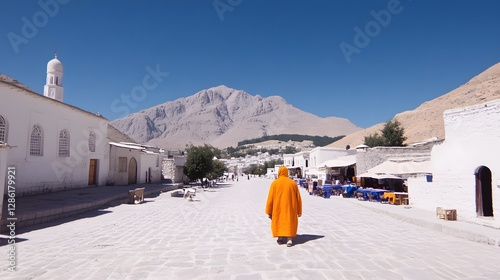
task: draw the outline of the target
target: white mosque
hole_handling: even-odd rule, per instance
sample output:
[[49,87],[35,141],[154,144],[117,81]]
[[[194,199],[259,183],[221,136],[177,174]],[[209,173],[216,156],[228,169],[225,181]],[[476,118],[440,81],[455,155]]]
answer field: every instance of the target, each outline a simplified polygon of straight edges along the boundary
[[9,145],[8,154],[6,164],[16,170],[16,196],[37,194],[92,185],[102,185],[106,182],[109,166],[107,132],[108,120],[103,117],[64,103],[63,72],[63,65],[56,57],[47,63],[47,77],[43,96],[35,92],[13,79],[3,75],[0,76],[0,142]]
[[108,120],[102,116],[81,109],[64,102],[63,73],[63,65],[56,57],[48,62],[46,82],[43,95],[32,90],[10,77],[0,74],[0,197],[7,193],[6,170],[15,170],[15,188],[16,196],[32,195],[83,187],[119,184],[129,184],[159,182],[161,178],[161,153],[159,149],[128,143],[119,143],[130,139],[111,127]]

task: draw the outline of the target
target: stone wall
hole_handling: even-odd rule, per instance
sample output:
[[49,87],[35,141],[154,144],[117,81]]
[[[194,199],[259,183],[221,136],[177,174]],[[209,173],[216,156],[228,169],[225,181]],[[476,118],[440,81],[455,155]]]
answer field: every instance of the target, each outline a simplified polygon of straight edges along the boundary
[[176,166],[176,160],[173,158],[168,157],[164,157],[162,163],[162,179],[165,180],[170,179],[174,183],[183,183],[184,174],[183,173],[183,166]]
[[357,175],[363,174],[368,171],[368,169],[372,168],[382,163],[390,158],[430,158],[430,154],[433,144],[429,144],[416,147],[380,147],[370,148],[366,150],[358,150],[356,155],[356,159]]
[[172,182],[175,175],[175,168],[174,159],[172,158],[168,158],[164,157],[162,161],[162,179],[172,179]]

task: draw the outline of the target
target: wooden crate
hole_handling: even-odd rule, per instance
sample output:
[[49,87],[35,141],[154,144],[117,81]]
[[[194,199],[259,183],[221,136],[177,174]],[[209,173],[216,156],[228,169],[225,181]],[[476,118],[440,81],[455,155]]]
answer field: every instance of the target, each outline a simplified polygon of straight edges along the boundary
[[457,220],[457,213],[456,209],[446,209],[439,207],[437,207],[436,210],[436,216],[441,219],[448,220]]
[[445,209],[444,212],[444,217],[445,215],[444,219],[447,220],[457,220],[457,213],[456,209]]

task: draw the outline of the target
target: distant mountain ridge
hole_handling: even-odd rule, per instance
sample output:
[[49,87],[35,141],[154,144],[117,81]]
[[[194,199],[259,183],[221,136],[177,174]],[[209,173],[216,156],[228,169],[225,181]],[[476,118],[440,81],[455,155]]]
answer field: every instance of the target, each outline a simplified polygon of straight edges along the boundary
[[[405,134],[408,138],[406,143],[413,143],[427,140],[436,137],[440,139],[444,139],[445,135],[443,113],[446,110],[456,108],[469,106],[486,102],[500,98],[500,63],[497,63],[476,76],[463,85],[441,96],[429,101],[425,102],[413,110],[403,112],[395,115],[394,119],[397,119],[405,129]],[[342,139],[329,145],[332,147],[344,147],[347,145],[354,147],[364,142],[364,137],[376,132],[380,132],[385,124],[381,123],[346,136]]]
[[113,126],[139,143],[145,143],[166,148],[181,148],[190,143],[197,145],[205,143],[222,148],[232,146],[236,146],[239,141],[260,137],[265,135],[284,134],[294,134],[328,136],[333,137],[350,134],[361,129],[345,118],[332,117],[322,118],[294,107],[288,103],[280,96],[272,96],[265,98],[221,85],[216,87],[202,90],[191,96],[164,103],[110,122]]

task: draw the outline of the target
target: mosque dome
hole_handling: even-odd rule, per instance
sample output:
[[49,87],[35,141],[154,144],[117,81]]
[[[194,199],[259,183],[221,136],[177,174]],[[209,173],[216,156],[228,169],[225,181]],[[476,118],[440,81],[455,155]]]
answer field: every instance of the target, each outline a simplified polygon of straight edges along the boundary
[[57,56],[55,56],[55,58],[49,61],[47,65],[47,72],[63,72],[63,66],[61,62],[57,59]]

